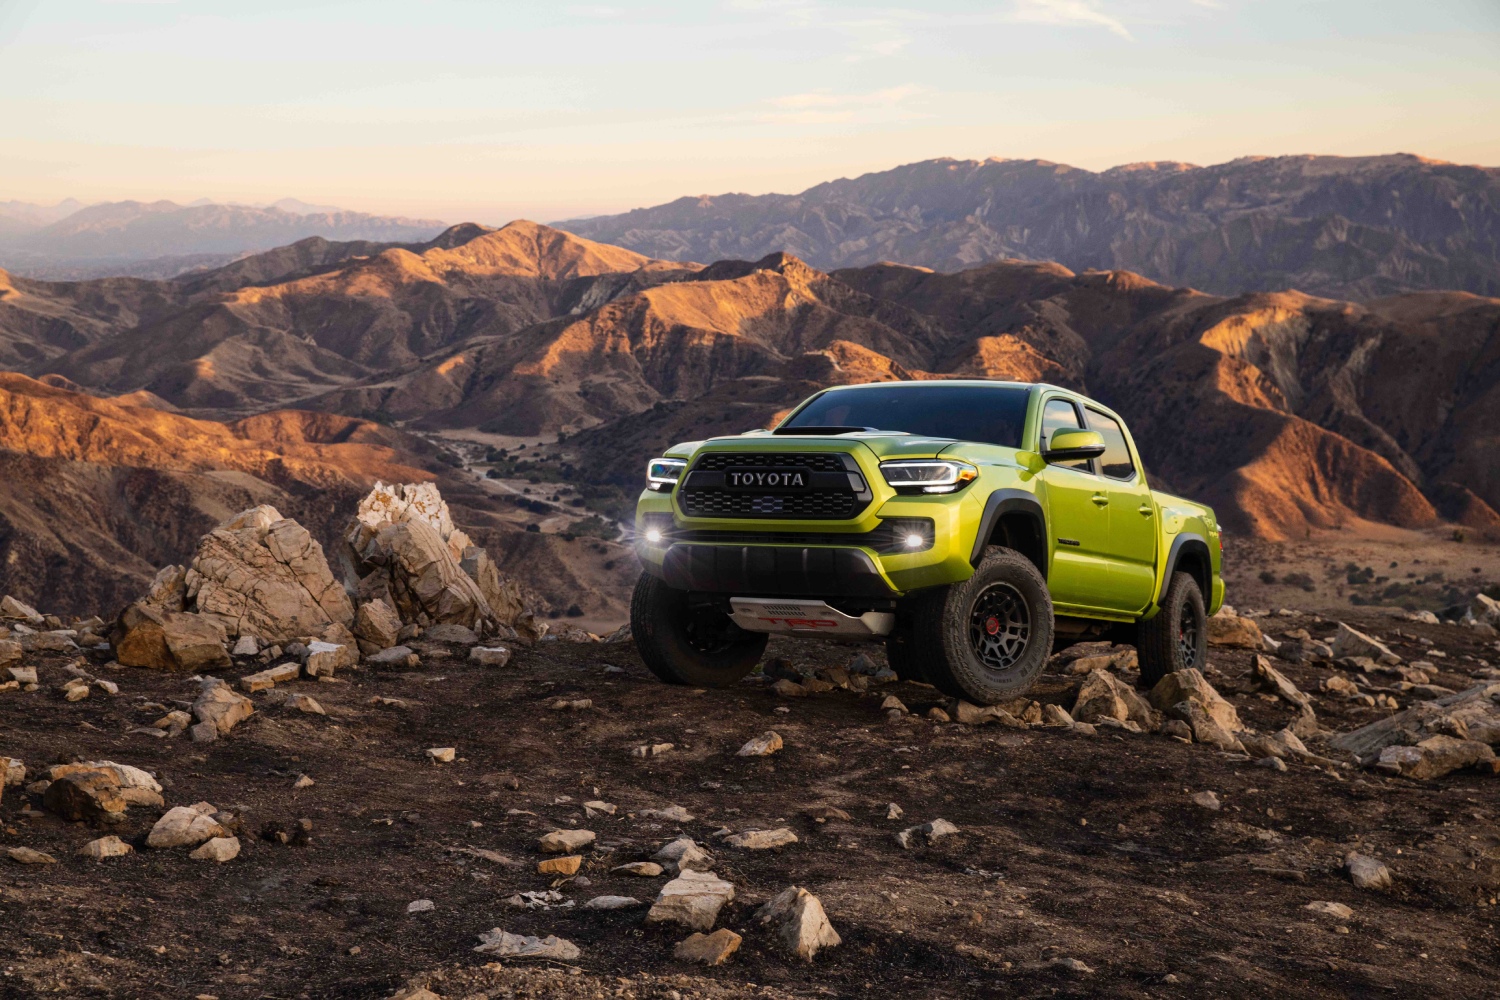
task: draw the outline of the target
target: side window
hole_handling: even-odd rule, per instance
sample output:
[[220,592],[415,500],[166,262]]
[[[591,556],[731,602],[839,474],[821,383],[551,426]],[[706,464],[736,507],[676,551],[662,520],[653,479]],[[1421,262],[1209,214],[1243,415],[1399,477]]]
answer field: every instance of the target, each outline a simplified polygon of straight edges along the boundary
[[[1076,409],[1071,402],[1063,399],[1052,399],[1045,404],[1042,423],[1042,449],[1045,450],[1050,444],[1054,432],[1061,430],[1076,430],[1083,429],[1078,417]],[[1055,462],[1054,466],[1092,472],[1090,459],[1083,459],[1070,462]]]
[[1089,408],[1087,415],[1089,429],[1101,433],[1107,449],[1100,458],[1101,472],[1106,477],[1118,480],[1129,480],[1135,477],[1136,471],[1132,461],[1123,430],[1117,421]]

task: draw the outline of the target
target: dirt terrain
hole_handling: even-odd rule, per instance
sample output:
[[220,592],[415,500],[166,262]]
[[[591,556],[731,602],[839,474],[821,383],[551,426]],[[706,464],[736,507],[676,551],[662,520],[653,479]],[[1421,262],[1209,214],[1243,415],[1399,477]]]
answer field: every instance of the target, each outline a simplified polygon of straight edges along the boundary
[[[168,807],[207,801],[234,815],[242,853],[222,865],[143,845],[161,810],[134,807],[109,831],[63,821],[15,786],[0,800],[0,851],[27,846],[59,861],[28,866],[0,858],[0,996],[375,998],[422,986],[441,997],[1296,996],[1492,997],[1495,993],[1500,847],[1500,777],[1473,769],[1422,782],[1342,766],[1290,763],[1284,772],[1167,735],[933,722],[924,713],[947,701],[929,687],[900,683],[780,698],[760,674],[726,691],[666,687],[647,674],[629,643],[537,642],[500,669],[472,665],[461,648],[414,641],[423,668],[386,673],[369,665],[253,695],[257,712],[216,743],[129,733],[194,699],[197,681],[165,671],[105,668],[101,651],[87,668],[120,687],[70,704],[58,693],[68,655],[35,653],[40,688],[0,692],[0,753],[25,761],[34,781],[49,764],[106,759],[156,773]],[[682,928],[644,923],[645,907],[593,913],[579,907],[597,895],[633,896],[648,905],[671,874],[650,878],[611,873],[683,834],[696,839],[737,893],[717,922],[745,935],[740,951],[716,969],[673,959]],[[1357,611],[1341,619],[1384,638],[1402,659],[1436,661],[1435,683],[1458,691],[1484,681],[1500,652],[1488,630],[1407,622],[1385,611]],[[816,893],[843,942],[806,962],[786,956],[753,920],[754,909],[792,884]],[[1255,689],[1249,651],[1213,649],[1207,676],[1250,726],[1267,733],[1287,725],[1293,710]],[[574,941],[582,957],[552,963],[496,962],[471,950],[494,928]],[[1314,701],[1322,727],[1345,732],[1394,712],[1319,693],[1330,668],[1276,663]],[[539,836],[578,826],[599,835],[573,880],[537,874]],[[803,672],[847,663],[855,649],[787,642],[769,650]],[[1380,859],[1395,876],[1390,890],[1358,890],[1340,869],[1351,849]],[[773,850],[734,849],[715,833],[790,827],[798,842]],[[1276,613],[1257,619],[1270,636],[1305,627],[1317,638],[1333,632],[1332,619]],[[1071,710],[1081,677],[1048,672],[1032,695]],[[75,852],[108,831],[135,845],[135,853],[98,862]],[[897,832],[943,818],[959,833],[903,850]],[[554,885],[573,908],[518,910],[507,898]],[[773,728],[786,744],[774,757],[736,757],[742,743]],[[289,690],[317,696],[327,717],[274,705]],[[677,821],[643,814],[677,805],[694,818]],[[892,720],[880,705],[891,694],[911,711]],[[556,700],[590,699],[586,710],[548,710]],[[1346,904],[1347,917],[1307,908],[1316,901]],[[615,815],[584,813],[591,799],[616,804]],[[429,761],[431,747],[455,747],[453,763]],[[672,743],[660,756],[633,757],[635,747]],[[1308,749],[1348,761],[1315,737]],[[255,669],[241,663],[221,673],[232,680]],[[1194,803],[1211,790],[1222,808]]]

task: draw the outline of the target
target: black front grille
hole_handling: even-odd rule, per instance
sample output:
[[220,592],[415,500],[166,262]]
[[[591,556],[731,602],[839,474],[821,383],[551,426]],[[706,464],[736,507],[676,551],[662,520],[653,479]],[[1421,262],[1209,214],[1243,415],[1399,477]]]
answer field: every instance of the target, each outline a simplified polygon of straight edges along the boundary
[[836,453],[771,453],[720,452],[701,455],[693,465],[694,471],[720,471],[733,468],[804,468],[817,471],[838,472],[858,469],[851,457]]
[[[679,489],[676,500],[688,517],[715,518],[841,520],[856,518],[874,498],[852,456],[843,453],[713,452],[698,456]],[[810,484],[804,489],[730,489],[728,471],[739,470],[796,470],[805,472]]]
[[723,490],[708,489],[689,492],[685,490],[678,498],[687,516],[697,517],[848,519],[856,513],[857,495],[847,491],[841,494],[816,492],[772,495],[732,493]]

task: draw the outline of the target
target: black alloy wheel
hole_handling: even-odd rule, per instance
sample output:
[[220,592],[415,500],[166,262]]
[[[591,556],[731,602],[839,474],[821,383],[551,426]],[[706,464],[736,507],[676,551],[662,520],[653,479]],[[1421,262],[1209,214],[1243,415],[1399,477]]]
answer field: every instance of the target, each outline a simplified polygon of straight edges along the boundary
[[1011,669],[1025,653],[1031,632],[1031,613],[1024,598],[1010,583],[994,583],[983,590],[975,600],[970,617],[969,634],[975,656],[989,669],[1002,673]]

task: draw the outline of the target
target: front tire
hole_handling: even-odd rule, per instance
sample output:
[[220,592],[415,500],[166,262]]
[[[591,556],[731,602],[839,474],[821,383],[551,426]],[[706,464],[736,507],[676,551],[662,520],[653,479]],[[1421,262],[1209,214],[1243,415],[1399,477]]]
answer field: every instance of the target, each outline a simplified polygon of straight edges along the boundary
[[914,631],[909,623],[900,623],[887,638],[885,645],[887,661],[890,667],[900,680],[908,682],[930,683],[922,664],[922,658],[917,649]]
[[1204,597],[1196,580],[1187,572],[1174,572],[1160,610],[1155,616],[1137,625],[1137,646],[1141,685],[1149,690],[1169,673],[1190,668],[1202,669],[1207,659],[1207,629]]
[[1054,626],[1052,601],[1041,573],[1029,559],[1013,549],[990,547],[970,578],[919,597],[911,613],[913,646],[924,654],[921,663],[928,681],[944,693],[980,705],[989,705],[1023,695],[1043,670],[1053,642]]
[[651,574],[642,574],[634,591],[631,609],[631,627],[636,648],[647,667],[660,679],[670,684],[720,688],[735,683],[753,671],[765,651],[769,636],[741,629],[723,612],[710,607],[691,607],[687,593],[670,587]]

